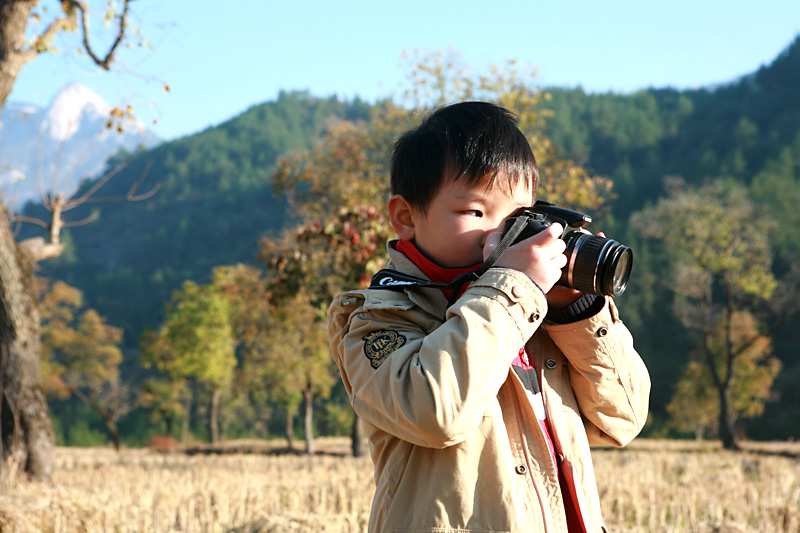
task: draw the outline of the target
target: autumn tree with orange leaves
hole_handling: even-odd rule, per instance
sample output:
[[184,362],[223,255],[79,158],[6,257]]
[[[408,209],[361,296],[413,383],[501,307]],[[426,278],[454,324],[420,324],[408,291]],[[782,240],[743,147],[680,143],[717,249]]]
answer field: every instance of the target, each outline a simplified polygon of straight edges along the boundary
[[[274,177],[276,190],[290,198],[300,224],[279,238],[262,240],[260,257],[267,268],[273,299],[290,300],[302,292],[306,294],[307,304],[316,310],[319,322],[324,320],[324,309],[339,291],[368,287],[371,276],[386,264],[386,240],[394,235],[383,208],[390,192],[388,171],[393,142],[403,132],[417,124],[422,116],[443,104],[462,100],[479,99],[493,102],[514,111],[537,156],[543,178],[539,193],[551,201],[579,209],[598,210],[611,195],[611,182],[604,178],[592,176],[581,167],[560,157],[542,129],[546,115],[539,105],[548,96],[532,84],[533,73],[526,75],[511,61],[504,68],[492,67],[487,75],[469,77],[458,61],[438,53],[420,59],[412,66],[409,87],[404,96],[407,108],[388,101],[377,105],[369,123],[336,122],[312,150],[283,159]],[[285,325],[299,327],[308,316],[296,307],[296,316],[286,316]],[[355,456],[361,453],[359,427],[356,420],[353,426],[353,448]],[[319,372],[332,372],[333,368],[329,360],[325,368],[320,366]]]

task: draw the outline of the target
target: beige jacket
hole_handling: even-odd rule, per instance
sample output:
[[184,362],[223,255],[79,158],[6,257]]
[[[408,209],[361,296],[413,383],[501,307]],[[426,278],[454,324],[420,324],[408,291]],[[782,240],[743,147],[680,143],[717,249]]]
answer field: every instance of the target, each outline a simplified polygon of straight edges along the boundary
[[[589,445],[625,445],[639,433],[647,416],[650,383],[648,374],[610,298],[597,316],[562,326],[542,323],[548,309],[544,295],[525,274],[511,269],[493,268],[472,284],[450,309],[440,289],[350,291],[339,295],[330,306],[329,325],[332,352],[355,410],[365,425],[375,469],[376,488],[369,525],[370,531],[458,532],[475,531],[566,531],[567,526],[557,472],[524,387],[510,365],[525,343],[538,371],[548,421],[561,465],[588,532],[604,531]],[[390,267],[420,277],[425,277],[407,258],[390,247]]]

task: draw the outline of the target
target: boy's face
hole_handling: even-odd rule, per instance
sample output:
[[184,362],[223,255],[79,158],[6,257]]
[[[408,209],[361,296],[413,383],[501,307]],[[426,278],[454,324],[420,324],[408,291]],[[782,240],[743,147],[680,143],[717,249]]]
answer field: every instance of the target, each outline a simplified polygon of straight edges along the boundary
[[[449,181],[443,185],[434,198],[425,213],[413,211],[413,240],[418,249],[426,256],[440,266],[450,268],[469,267],[483,261],[483,248],[490,233],[502,230],[505,219],[519,208],[532,205],[532,193],[527,183],[521,183],[511,191],[503,187],[495,187],[488,189],[483,186],[471,186],[467,183],[456,181]],[[504,182],[501,176],[497,181]]]

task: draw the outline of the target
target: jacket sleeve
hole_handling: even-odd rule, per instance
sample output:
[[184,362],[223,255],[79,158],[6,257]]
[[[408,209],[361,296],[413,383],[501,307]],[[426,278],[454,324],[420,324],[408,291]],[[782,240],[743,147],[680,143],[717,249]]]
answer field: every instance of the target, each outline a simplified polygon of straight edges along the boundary
[[632,440],[641,430],[647,418],[650,389],[649,374],[640,356],[634,348],[631,334],[619,318],[617,309],[611,298],[606,297],[606,304],[595,316],[570,324],[547,324],[545,328],[549,336],[568,360],[570,365],[570,381],[583,418],[590,444],[623,446]]
[[448,309],[443,323],[410,301],[408,296],[387,291],[366,291],[365,301],[344,322],[336,308],[342,302],[337,299],[332,303],[329,319],[332,351],[357,414],[376,427],[409,442],[426,447],[442,448],[459,442],[479,424],[508,375],[511,361],[517,356],[519,349],[540,325],[546,312],[546,300],[540,290],[523,274],[514,270],[497,268],[490,270],[470,286],[456,303]]

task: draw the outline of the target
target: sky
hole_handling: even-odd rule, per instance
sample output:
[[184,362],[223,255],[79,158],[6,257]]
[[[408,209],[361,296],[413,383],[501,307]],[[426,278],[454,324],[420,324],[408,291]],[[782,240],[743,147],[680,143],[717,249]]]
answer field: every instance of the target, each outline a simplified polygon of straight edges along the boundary
[[150,46],[121,49],[111,73],[94,68],[86,56],[75,53],[79,43],[76,34],[62,35],[55,44],[59,51],[40,56],[23,68],[8,101],[46,107],[60,89],[74,81],[90,87],[112,105],[131,105],[135,114],[160,138],[169,140],[197,132],[230,119],[254,105],[277,99],[279,91],[308,90],[313,96],[369,100],[400,95],[409,77],[409,59],[433,53],[455,54],[476,74],[488,74],[490,65],[501,65],[512,59],[525,68],[536,69],[535,83],[543,87],[582,87],[585,91],[628,93],[651,87],[698,88],[732,81],[769,63],[800,34],[800,0],[673,0],[605,1],[575,0],[546,1],[406,0],[402,2],[295,0],[236,0],[226,3],[183,0],[135,0],[130,24],[149,40]]

